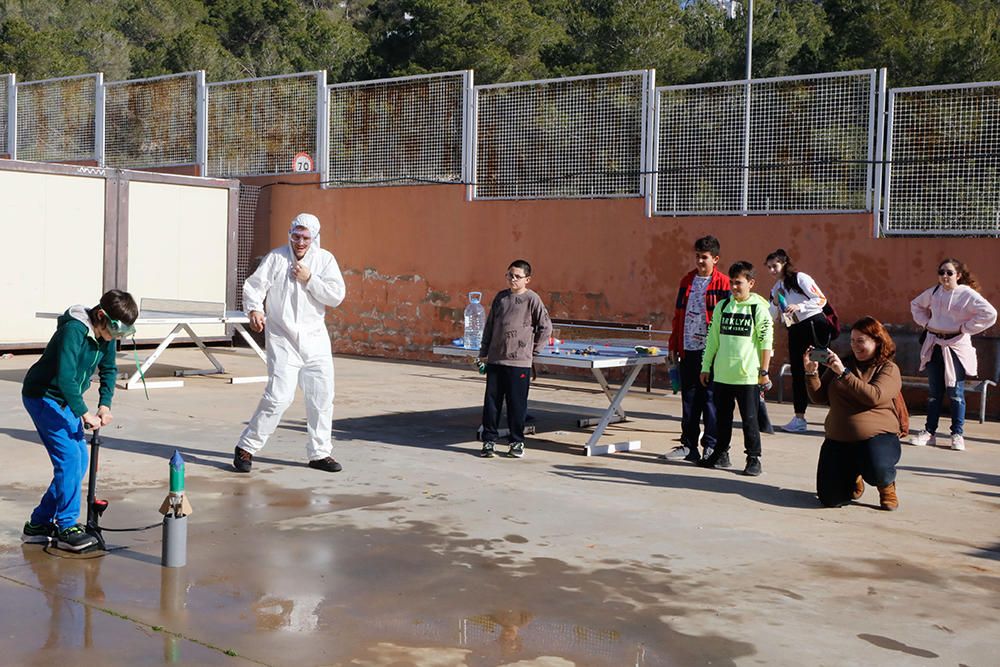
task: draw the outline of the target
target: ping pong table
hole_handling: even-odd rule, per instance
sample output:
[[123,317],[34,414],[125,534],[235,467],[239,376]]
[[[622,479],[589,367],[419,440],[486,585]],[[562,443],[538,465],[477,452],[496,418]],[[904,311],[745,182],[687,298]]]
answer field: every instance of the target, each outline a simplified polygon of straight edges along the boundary
[[[145,325],[173,325],[172,330],[162,338],[154,351],[139,364],[136,370],[124,383],[124,389],[132,389],[143,386],[142,379],[149,368],[153,366],[162,354],[181,334],[186,333],[211,363],[214,368],[206,369],[183,369],[174,371],[175,377],[222,374],[227,373],[224,367],[192,326],[207,324],[222,324],[230,326],[243,338],[262,361],[266,362],[265,354],[243,325],[249,323],[249,317],[241,311],[226,310],[225,303],[171,299],[142,298],[140,302],[139,316],[135,322],[138,335]],[[183,380],[146,380],[145,386],[151,388],[183,387]],[[230,377],[231,384],[267,381],[265,376]],[[38,312],[35,317],[58,318],[62,313]]]
[[[601,387],[609,402],[609,406],[600,418],[579,418],[577,424],[581,427],[595,427],[584,447],[584,454],[588,456],[641,449],[641,441],[637,440],[616,443],[598,444],[609,424],[626,421],[626,414],[622,406],[623,400],[643,368],[647,366],[666,363],[667,355],[665,351],[657,354],[641,354],[620,340],[600,341],[599,340],[562,342],[557,346],[547,346],[543,352],[535,356],[535,364],[589,369]],[[433,346],[433,352],[440,355],[475,358],[479,351],[453,345]],[[605,369],[627,368],[623,381],[614,391],[604,373]]]

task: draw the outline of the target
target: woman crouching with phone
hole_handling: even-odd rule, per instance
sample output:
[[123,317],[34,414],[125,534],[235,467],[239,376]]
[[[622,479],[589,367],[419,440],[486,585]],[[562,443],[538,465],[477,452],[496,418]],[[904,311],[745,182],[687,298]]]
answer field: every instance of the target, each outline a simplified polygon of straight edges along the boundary
[[[898,507],[895,481],[897,464],[900,458],[900,423],[893,401],[901,391],[901,373],[894,361],[895,345],[883,325],[873,317],[864,317],[852,326],[850,340],[852,355],[843,361],[831,350],[810,348],[803,357],[807,389],[811,401],[831,406],[825,421],[825,438],[820,453],[817,474],[817,491],[820,502],[827,507],[843,506],[863,495],[865,482],[878,488],[881,509],[891,511]],[[821,363],[826,367],[821,376],[819,369]]]

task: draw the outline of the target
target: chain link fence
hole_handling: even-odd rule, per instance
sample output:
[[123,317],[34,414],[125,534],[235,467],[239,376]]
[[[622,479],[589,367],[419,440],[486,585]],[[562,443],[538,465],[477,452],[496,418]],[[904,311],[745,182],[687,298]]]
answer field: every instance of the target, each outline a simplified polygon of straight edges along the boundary
[[[325,100],[325,72],[306,73],[208,84],[208,175],[225,177],[282,174],[298,171],[314,172],[319,159],[320,136],[318,118],[326,118],[321,100]],[[309,160],[302,159],[299,154],[305,154]]]
[[106,83],[105,88],[105,164],[120,168],[193,165],[198,163],[199,86],[204,82],[204,72],[192,72],[176,75]]
[[1000,82],[891,89],[889,92],[886,136],[885,203],[882,232],[892,235],[1000,235]]
[[646,143],[646,105],[653,75],[651,69],[630,72],[475,87],[474,97],[476,114],[473,197],[477,199],[504,199],[630,197],[641,197]]
[[253,245],[257,205],[262,187],[241,183],[239,188],[238,203],[237,262],[236,272],[237,296],[236,309],[243,310],[243,298],[242,285],[251,272],[250,268],[253,261]]
[[653,70],[639,71],[472,87],[472,71],[455,72],[326,86],[325,71],[208,84],[200,72],[104,84],[101,73],[18,83],[14,74],[0,76],[0,154],[42,162],[95,162],[121,168],[203,165],[205,175],[231,177],[321,171],[325,187],[427,183],[466,183],[473,199],[647,197],[647,212],[658,215],[705,215],[873,212],[877,235],[1000,235],[1000,82],[885,89],[885,77],[874,70],[653,88]]
[[664,215],[760,213],[862,212],[871,208],[870,186],[874,156],[877,72],[865,71],[657,88],[655,120],[658,131],[655,141],[656,164],[652,192],[654,213]]
[[24,160],[47,162],[101,161],[101,137],[99,131],[103,126],[103,111],[98,109],[103,75],[99,73],[78,76],[17,83],[17,158]]
[[355,83],[329,85],[329,159],[326,172],[323,176],[324,188],[366,185],[402,185],[418,183],[462,183],[467,120],[466,107],[472,79],[471,70]]

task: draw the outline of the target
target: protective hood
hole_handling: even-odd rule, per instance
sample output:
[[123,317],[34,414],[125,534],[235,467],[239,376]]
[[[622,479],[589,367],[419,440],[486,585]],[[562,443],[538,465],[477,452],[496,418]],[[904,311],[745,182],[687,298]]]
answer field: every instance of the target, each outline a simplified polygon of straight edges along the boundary
[[314,239],[310,247],[320,247],[320,223],[318,219],[315,215],[308,213],[299,213],[291,222],[289,229],[289,241],[291,241],[291,234],[295,228],[306,228]]

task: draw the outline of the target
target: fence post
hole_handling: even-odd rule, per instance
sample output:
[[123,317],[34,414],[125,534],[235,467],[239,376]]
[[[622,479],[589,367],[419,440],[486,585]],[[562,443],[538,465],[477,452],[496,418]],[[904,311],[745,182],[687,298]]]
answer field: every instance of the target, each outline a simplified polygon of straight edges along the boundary
[[881,68],[877,74],[877,93],[875,123],[875,150],[870,163],[870,168],[874,168],[874,190],[871,208],[873,215],[873,237],[878,238],[882,235],[884,223],[882,217],[883,206],[882,201],[883,172],[886,167],[883,153],[885,134],[887,128],[885,114],[887,82],[887,68]]
[[466,194],[466,201],[473,201],[477,196],[478,148],[478,91],[474,85],[473,71],[469,69],[467,88],[467,101],[464,112],[468,118],[466,136],[467,151],[466,158],[468,172]]
[[16,74],[8,74],[7,105],[7,146],[10,159],[17,160],[17,93]]
[[208,116],[208,90],[206,84],[206,75],[204,70],[197,70],[196,75],[196,149],[195,160],[198,168],[199,176],[208,176],[208,151],[207,142],[208,130],[207,126]]
[[102,167],[105,166],[105,108],[106,92],[104,84],[103,73],[97,73],[95,87],[95,115],[94,122],[95,126],[94,145],[94,159],[98,166]]
[[314,170],[320,174],[320,186],[324,187],[328,178],[329,166],[329,122],[330,116],[329,103],[330,97],[327,85],[327,74],[326,70],[317,71],[317,107],[316,130],[316,145]]

